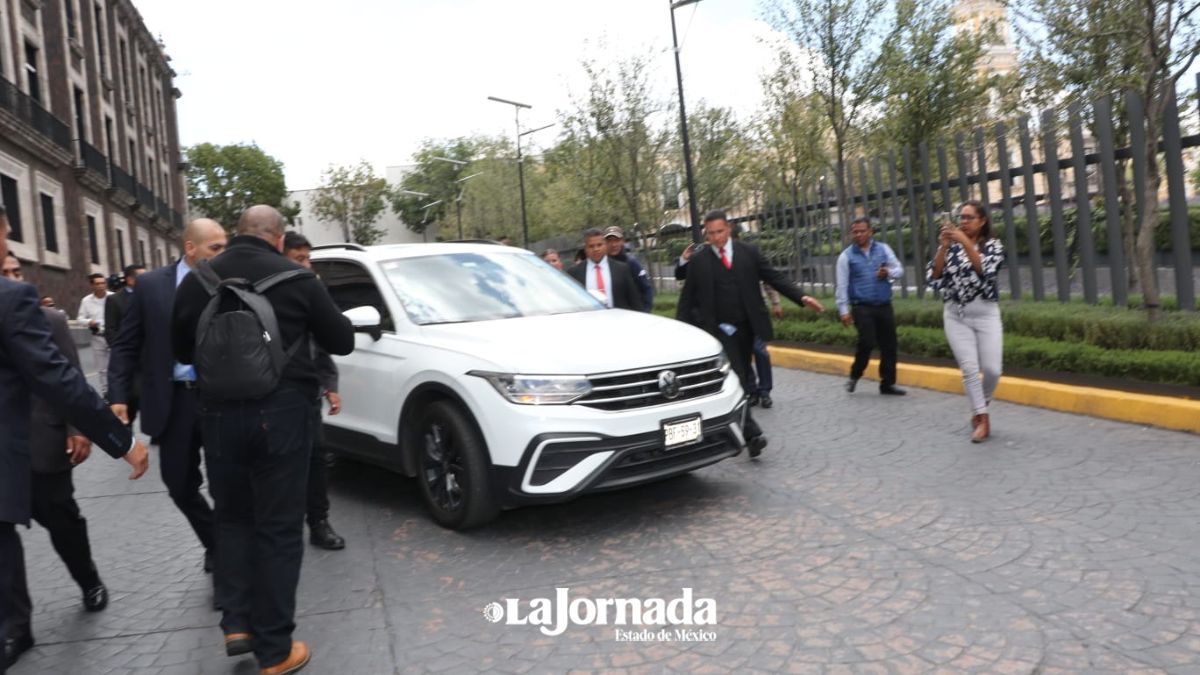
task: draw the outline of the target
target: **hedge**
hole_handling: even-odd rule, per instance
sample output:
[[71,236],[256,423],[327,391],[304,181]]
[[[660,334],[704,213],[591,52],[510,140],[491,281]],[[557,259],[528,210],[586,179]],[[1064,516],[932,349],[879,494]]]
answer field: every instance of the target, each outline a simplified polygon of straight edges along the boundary
[[[1161,321],[1150,325],[1139,311],[1075,304],[1002,302],[1002,315],[1005,326],[1005,364],[1035,370],[1088,374],[1135,379],[1151,382],[1200,386],[1200,317],[1182,314],[1168,315]],[[899,348],[904,354],[938,358],[953,358],[942,328],[942,304],[935,300],[898,299],[895,303]],[[826,300],[827,311],[819,314],[788,305],[784,319],[776,322],[776,339],[850,348],[856,344],[856,332],[840,324],[831,298]],[[673,318],[678,296],[661,294],[655,300],[655,312]]]

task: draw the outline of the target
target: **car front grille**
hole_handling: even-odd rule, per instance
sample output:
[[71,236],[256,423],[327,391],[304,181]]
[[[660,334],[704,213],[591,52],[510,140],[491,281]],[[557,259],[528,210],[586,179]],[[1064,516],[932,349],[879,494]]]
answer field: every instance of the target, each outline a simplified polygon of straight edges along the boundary
[[[721,357],[715,356],[710,358],[655,367],[589,376],[593,391],[573,403],[608,411],[616,411],[642,408],[702,397],[719,392],[723,386],[725,375],[721,368]],[[669,399],[661,390],[659,382],[660,374],[666,371],[675,372],[679,388],[677,395]]]

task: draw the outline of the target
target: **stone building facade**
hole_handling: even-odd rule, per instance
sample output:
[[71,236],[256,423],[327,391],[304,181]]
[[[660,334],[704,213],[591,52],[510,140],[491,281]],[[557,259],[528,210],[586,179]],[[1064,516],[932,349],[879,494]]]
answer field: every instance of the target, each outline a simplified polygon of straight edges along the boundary
[[78,301],[87,291],[87,274],[119,272],[126,264],[140,262],[152,268],[169,263],[181,250],[180,237],[186,205],[175,101],[180,96],[168,58],[129,0],[0,0],[0,201],[7,207],[10,223],[9,248],[28,265],[28,278],[74,316]]

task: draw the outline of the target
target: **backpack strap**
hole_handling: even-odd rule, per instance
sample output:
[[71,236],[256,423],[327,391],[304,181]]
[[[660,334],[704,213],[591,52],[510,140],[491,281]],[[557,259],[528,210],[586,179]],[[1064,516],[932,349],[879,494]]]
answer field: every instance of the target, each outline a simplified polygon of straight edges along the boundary
[[279,284],[299,278],[316,277],[311,271],[304,269],[294,269],[273,274],[263,278],[253,284],[254,291],[260,294],[264,294],[269,289]]
[[218,288],[221,284],[222,280],[212,268],[207,259],[200,259],[197,263],[193,271],[202,286],[209,296],[213,296],[217,294]]

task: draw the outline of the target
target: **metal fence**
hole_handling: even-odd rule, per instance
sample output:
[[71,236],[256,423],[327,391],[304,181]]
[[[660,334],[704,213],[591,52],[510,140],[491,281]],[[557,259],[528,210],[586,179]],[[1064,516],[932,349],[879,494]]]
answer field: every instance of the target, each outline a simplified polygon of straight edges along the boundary
[[[993,222],[1008,251],[1007,289],[1015,299],[1029,294],[1038,301],[1050,295],[1063,303],[1077,298],[1093,304],[1106,295],[1122,306],[1128,302],[1129,272],[1122,215],[1128,208],[1139,214],[1146,199],[1155,200],[1163,218],[1156,256],[1161,290],[1173,292],[1181,309],[1195,310],[1196,260],[1200,245],[1200,207],[1188,207],[1184,150],[1200,146],[1200,134],[1182,135],[1178,102],[1173,96],[1162,117],[1159,153],[1163,188],[1160,195],[1145,195],[1146,153],[1130,150],[1144,147],[1145,117],[1141,99],[1133,93],[1124,95],[1125,118],[1114,120],[1114,98],[1109,96],[1086,107],[1072,106],[1065,111],[1046,110],[1037,121],[1027,117],[955,137],[953,141],[900,149],[870,160],[863,158],[845,167],[847,207],[839,205],[830,179],[802,182],[781,180],[762,192],[761,205],[733,222],[755,223],[764,244],[774,239],[777,262],[791,266],[798,281],[831,288],[836,255],[846,246],[845,232],[854,215],[870,216],[879,239],[889,243],[906,266],[900,293],[924,296],[924,265],[936,245],[938,213],[970,198],[990,204]],[[1128,125],[1129,147],[1115,146],[1114,124]],[[1118,182],[1126,181],[1133,200],[1121,200]]]

